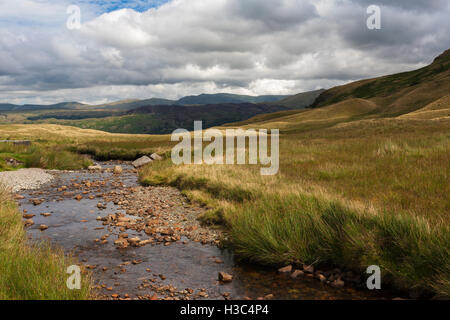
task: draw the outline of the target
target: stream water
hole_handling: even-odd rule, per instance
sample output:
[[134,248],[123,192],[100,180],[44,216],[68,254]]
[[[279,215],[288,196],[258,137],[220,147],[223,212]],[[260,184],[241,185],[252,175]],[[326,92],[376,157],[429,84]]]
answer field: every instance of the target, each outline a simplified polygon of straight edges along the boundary
[[[63,197],[54,190],[63,186],[69,186],[87,180],[100,180],[111,181],[102,186],[101,192],[112,191],[119,184],[129,186],[138,186],[137,174],[131,170],[129,165],[121,165],[126,169],[122,175],[113,177],[113,173],[103,172],[92,173],[87,171],[57,173],[55,180],[38,190],[21,193],[26,197],[20,201],[20,209],[34,215],[35,224],[26,231],[32,240],[48,239],[53,243],[63,248],[68,253],[72,253],[83,264],[96,267],[92,270],[95,283],[101,287],[99,293],[102,298],[110,298],[112,294],[134,298],[152,295],[156,292],[159,298],[186,298],[185,294],[177,293],[188,288],[194,290],[189,299],[224,299],[224,294],[232,299],[241,299],[248,298],[255,299],[269,295],[274,299],[378,299],[384,298],[367,290],[356,290],[352,288],[336,289],[323,284],[317,280],[304,277],[293,279],[286,275],[280,274],[275,270],[262,268],[238,262],[230,252],[211,245],[203,245],[185,238],[169,246],[155,244],[136,248],[117,249],[113,243],[120,231],[108,229],[96,218],[118,210],[113,203],[107,203],[106,209],[101,210],[96,206],[100,200],[85,198],[79,201],[71,197]],[[233,275],[233,282],[224,285],[217,282],[218,272],[226,272]],[[103,244],[94,241],[106,233],[111,234],[109,243]],[[139,232],[127,230],[129,237],[144,236]],[[30,201],[35,198],[44,199],[43,203],[36,206]],[[38,228],[42,224],[48,225],[49,229],[42,231]],[[111,164],[101,163],[102,167],[111,167]],[[52,216],[45,217],[40,214],[47,212]],[[217,258],[224,262],[218,265]],[[134,265],[132,261],[140,261]]]

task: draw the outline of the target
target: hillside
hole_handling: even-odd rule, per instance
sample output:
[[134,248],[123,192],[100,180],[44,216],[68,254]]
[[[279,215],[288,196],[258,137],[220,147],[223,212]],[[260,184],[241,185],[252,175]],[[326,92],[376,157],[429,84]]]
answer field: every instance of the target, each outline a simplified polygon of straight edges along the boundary
[[274,96],[273,95],[255,96],[239,95],[233,94],[221,93],[219,94],[203,94],[196,96],[188,96],[180,99],[174,104],[181,105],[197,105],[231,103],[265,103],[278,101],[287,97],[287,96],[278,95]]
[[148,106],[129,111],[127,115],[153,115],[155,122],[155,128],[142,133],[170,133],[179,128],[183,128],[189,130],[193,130],[194,121],[202,119],[204,128],[208,128],[221,125],[232,122],[245,120],[250,118],[255,115],[276,112],[282,110],[287,110],[287,108],[279,106],[273,106],[262,104],[240,103],[242,104],[232,103],[226,104],[214,104],[195,106]]
[[318,90],[301,93],[291,96],[289,96],[281,100],[275,102],[269,103],[283,106],[294,109],[300,109],[308,107],[314,103],[316,99],[317,98],[326,90],[322,89]]
[[246,121],[233,124],[233,126],[239,126],[265,128],[273,129],[277,128],[286,133],[296,131],[307,131],[313,129],[322,129],[330,127],[338,123],[361,119],[368,115],[372,114],[376,107],[375,103],[362,99],[350,99],[326,107],[314,109],[307,109],[296,111],[287,111],[264,115],[257,116]]
[[345,85],[332,88],[322,93],[317,99],[313,105],[314,108],[322,107],[352,98],[359,98],[368,100],[374,102],[377,106],[377,116],[396,116],[415,111],[422,108],[436,100],[446,95],[450,92],[450,48],[434,60],[432,64],[423,68],[413,71],[390,75],[377,78],[359,81]]
[[434,119],[446,117],[450,117],[450,95],[448,95],[435,101],[431,103],[425,107],[413,112],[401,116],[398,118],[405,119]]
[[38,121],[41,123],[52,123],[73,126],[86,129],[94,129],[114,133],[151,134],[168,134],[179,128],[193,130],[194,121],[198,120],[202,120],[205,128],[223,125],[227,123],[246,120],[256,115],[288,110],[288,108],[280,106],[273,106],[261,104],[242,103],[240,104],[232,103],[228,104],[219,104],[192,106],[168,105],[163,105],[155,106],[149,105],[128,111],[111,113],[110,111],[93,111],[81,113],[50,113],[27,118],[34,122]]

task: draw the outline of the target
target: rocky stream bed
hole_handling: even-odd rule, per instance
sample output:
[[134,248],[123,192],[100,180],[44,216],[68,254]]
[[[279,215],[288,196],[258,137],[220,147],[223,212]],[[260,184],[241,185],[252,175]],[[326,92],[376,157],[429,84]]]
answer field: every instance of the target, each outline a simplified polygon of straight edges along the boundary
[[[19,191],[15,197],[19,203],[29,237],[34,241],[47,239],[75,256],[82,265],[83,270],[92,270],[96,295],[101,299],[139,299],[143,300],[170,299],[362,299],[392,298],[347,285],[341,277],[340,271],[319,272],[313,269],[295,270],[288,267],[280,270],[263,268],[238,262],[230,251],[220,248],[221,231],[202,227],[196,218],[205,208],[189,202],[177,189],[166,187],[143,187],[138,184],[137,171],[128,163],[120,163],[120,174],[114,174],[113,169],[117,163],[100,163],[101,170],[92,171],[48,172],[55,177],[36,190]],[[349,283],[356,276],[349,274]]]

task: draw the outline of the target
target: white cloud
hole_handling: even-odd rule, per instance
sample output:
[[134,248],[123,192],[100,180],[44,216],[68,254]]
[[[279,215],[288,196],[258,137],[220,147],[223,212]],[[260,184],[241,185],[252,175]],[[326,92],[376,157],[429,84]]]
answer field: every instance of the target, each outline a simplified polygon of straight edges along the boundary
[[[450,10],[442,0],[433,0],[433,7],[418,11],[425,6],[424,1],[400,1],[392,5],[387,0],[382,3],[383,30],[369,31],[365,24],[367,3],[350,0],[174,0],[143,12],[123,9],[95,16],[99,9],[92,1],[78,1],[82,9],[82,30],[69,30],[65,29],[66,9],[70,1],[26,0],[3,0],[0,6],[0,60],[0,101],[31,102],[41,101],[80,100],[89,102],[127,98],[147,98],[153,96],[175,98],[189,94],[224,92],[252,94],[286,94],[326,87],[362,78],[411,69],[429,62],[436,55],[450,46],[450,40],[446,34],[450,27],[448,19]],[[136,2],[136,8],[143,4]]]

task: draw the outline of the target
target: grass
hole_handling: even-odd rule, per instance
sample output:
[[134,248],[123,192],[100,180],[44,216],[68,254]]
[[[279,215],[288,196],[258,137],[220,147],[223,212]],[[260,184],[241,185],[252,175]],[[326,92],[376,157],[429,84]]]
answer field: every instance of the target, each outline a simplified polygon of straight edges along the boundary
[[[279,266],[291,263],[300,263],[337,266],[364,274],[366,267],[375,264],[382,268],[384,280],[401,289],[414,289],[450,297],[450,248],[449,211],[450,133],[448,119],[407,121],[398,119],[357,120],[343,116],[342,123],[324,128],[321,122],[304,130],[296,130],[302,126],[295,115],[291,122],[284,119],[280,141],[280,174],[272,177],[261,177],[258,166],[213,166],[203,165],[173,166],[170,161],[154,163],[141,171],[141,181],[146,184],[156,185],[163,184],[178,187],[189,197],[206,205],[210,210],[199,218],[207,223],[221,223],[229,229],[231,245],[239,257],[261,264]],[[273,118],[273,122],[253,123],[254,127],[274,127],[279,120]],[[314,115],[305,116],[303,111],[299,116],[311,119]],[[337,121],[331,116],[329,121]]]
[[9,157],[24,162],[24,166],[31,167],[40,167],[48,169],[80,169],[88,166],[92,163],[84,156],[89,155],[98,161],[113,160],[134,160],[144,155],[150,155],[155,152],[163,154],[170,150],[173,144],[168,136],[135,135],[129,134],[113,134],[95,130],[89,130],[50,124],[26,125],[0,125],[0,139],[19,140],[23,139],[32,141],[32,146],[25,148],[7,143],[5,144],[0,143],[0,170],[9,170],[1,160]]
[[69,276],[66,272],[68,266],[76,264],[76,260],[65,256],[61,250],[52,247],[47,243],[31,244],[27,242],[21,216],[15,203],[5,191],[1,188],[0,193],[0,300],[85,300],[90,298],[91,279],[89,274],[83,274],[81,290],[69,290],[65,284]]
[[[363,273],[369,265],[376,264],[382,268],[384,282],[406,290],[416,289],[425,294],[437,294],[444,297],[450,297],[450,238],[449,221],[450,125],[447,115],[388,118],[375,119],[370,115],[377,110],[371,102],[355,99],[347,103],[340,103],[327,108],[260,116],[240,124],[245,128],[280,128],[280,172],[276,176],[262,177],[258,166],[219,166],[197,165],[173,166],[170,160],[155,162],[140,172],[141,183],[155,185],[170,185],[180,188],[189,198],[207,205],[208,211],[199,219],[206,223],[224,225],[229,231],[231,245],[239,257],[261,264],[279,266],[291,263],[334,266]],[[46,145],[65,146],[69,152],[88,153],[99,159],[115,157],[130,158],[155,152],[166,154],[173,145],[167,136],[120,135],[60,126],[41,125],[37,126],[0,126],[0,137],[26,138],[33,134],[37,142]]]
[[[52,169],[67,170],[87,168],[92,162],[86,157],[65,150],[65,147],[45,144],[41,143],[34,143],[33,145],[29,146],[14,145],[10,143],[0,143],[0,171],[4,171],[22,168],[37,168]],[[7,166],[4,160],[8,158],[17,160],[22,164],[15,168]]]

